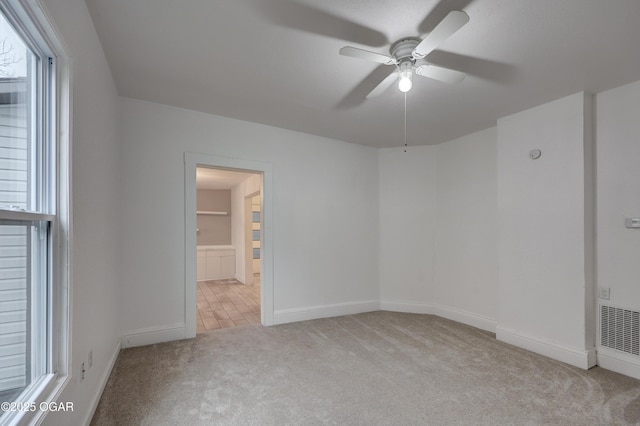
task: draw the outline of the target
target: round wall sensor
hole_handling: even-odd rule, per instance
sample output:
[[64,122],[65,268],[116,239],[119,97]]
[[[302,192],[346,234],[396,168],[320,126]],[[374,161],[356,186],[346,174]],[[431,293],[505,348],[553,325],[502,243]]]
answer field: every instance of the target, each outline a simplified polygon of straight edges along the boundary
[[529,156],[531,159],[535,160],[539,158],[540,158],[541,154],[541,150],[537,149],[535,149],[530,151]]

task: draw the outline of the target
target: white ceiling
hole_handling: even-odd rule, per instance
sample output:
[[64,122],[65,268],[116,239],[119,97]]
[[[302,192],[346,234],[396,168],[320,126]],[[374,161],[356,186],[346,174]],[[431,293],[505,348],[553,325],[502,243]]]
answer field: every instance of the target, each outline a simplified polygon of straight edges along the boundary
[[233,171],[212,168],[200,167],[196,167],[196,189],[213,189],[220,190],[231,189],[253,175],[252,173]]
[[365,100],[365,96],[386,74],[385,66],[338,55],[340,47],[349,45],[387,54],[389,45],[401,37],[427,34],[451,10],[465,10],[471,21],[427,57],[430,62],[468,73],[468,77],[456,86],[415,76],[413,89],[408,93],[408,145],[436,144],[495,125],[496,119],[582,90],[595,93],[640,79],[640,0],[627,0],[191,0],[169,1],[147,0],[86,0],[108,59],[120,95],[246,120],[370,146],[402,146],[403,95],[394,87],[379,98]]

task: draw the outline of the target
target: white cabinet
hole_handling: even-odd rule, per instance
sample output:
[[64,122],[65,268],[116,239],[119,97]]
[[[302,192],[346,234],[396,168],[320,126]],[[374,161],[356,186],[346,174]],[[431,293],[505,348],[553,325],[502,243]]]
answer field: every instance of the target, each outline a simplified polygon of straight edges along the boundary
[[234,277],[235,273],[235,254],[231,254],[233,255],[228,255],[220,256],[220,272],[222,276],[229,278]]
[[198,249],[197,252],[197,279],[198,281],[203,280],[205,280],[206,275],[206,251],[205,251]]
[[205,272],[205,276],[201,279],[207,280],[223,278],[220,273],[220,260],[218,256],[216,256],[212,253],[207,253]]
[[197,252],[197,281],[208,280],[233,278],[235,274],[235,249],[223,246],[199,246]]

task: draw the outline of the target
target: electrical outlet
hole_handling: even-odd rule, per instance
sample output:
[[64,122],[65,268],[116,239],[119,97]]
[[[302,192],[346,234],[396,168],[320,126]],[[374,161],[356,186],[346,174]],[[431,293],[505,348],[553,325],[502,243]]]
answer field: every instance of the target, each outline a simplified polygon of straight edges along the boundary
[[88,355],[88,368],[91,369],[93,365],[93,351],[94,350],[90,349]]
[[86,369],[85,368],[85,362],[82,362],[81,367],[81,381],[84,380],[85,376]]
[[609,300],[610,298],[610,288],[599,287],[599,297],[600,299]]

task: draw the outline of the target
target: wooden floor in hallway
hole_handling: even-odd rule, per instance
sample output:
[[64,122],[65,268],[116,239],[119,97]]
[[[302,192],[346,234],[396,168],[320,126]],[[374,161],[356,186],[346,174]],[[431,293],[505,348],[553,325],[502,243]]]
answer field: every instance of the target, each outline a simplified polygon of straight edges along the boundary
[[260,323],[260,276],[256,273],[253,285],[246,285],[235,279],[203,281],[197,283],[197,333],[218,329],[234,327],[243,325]]

